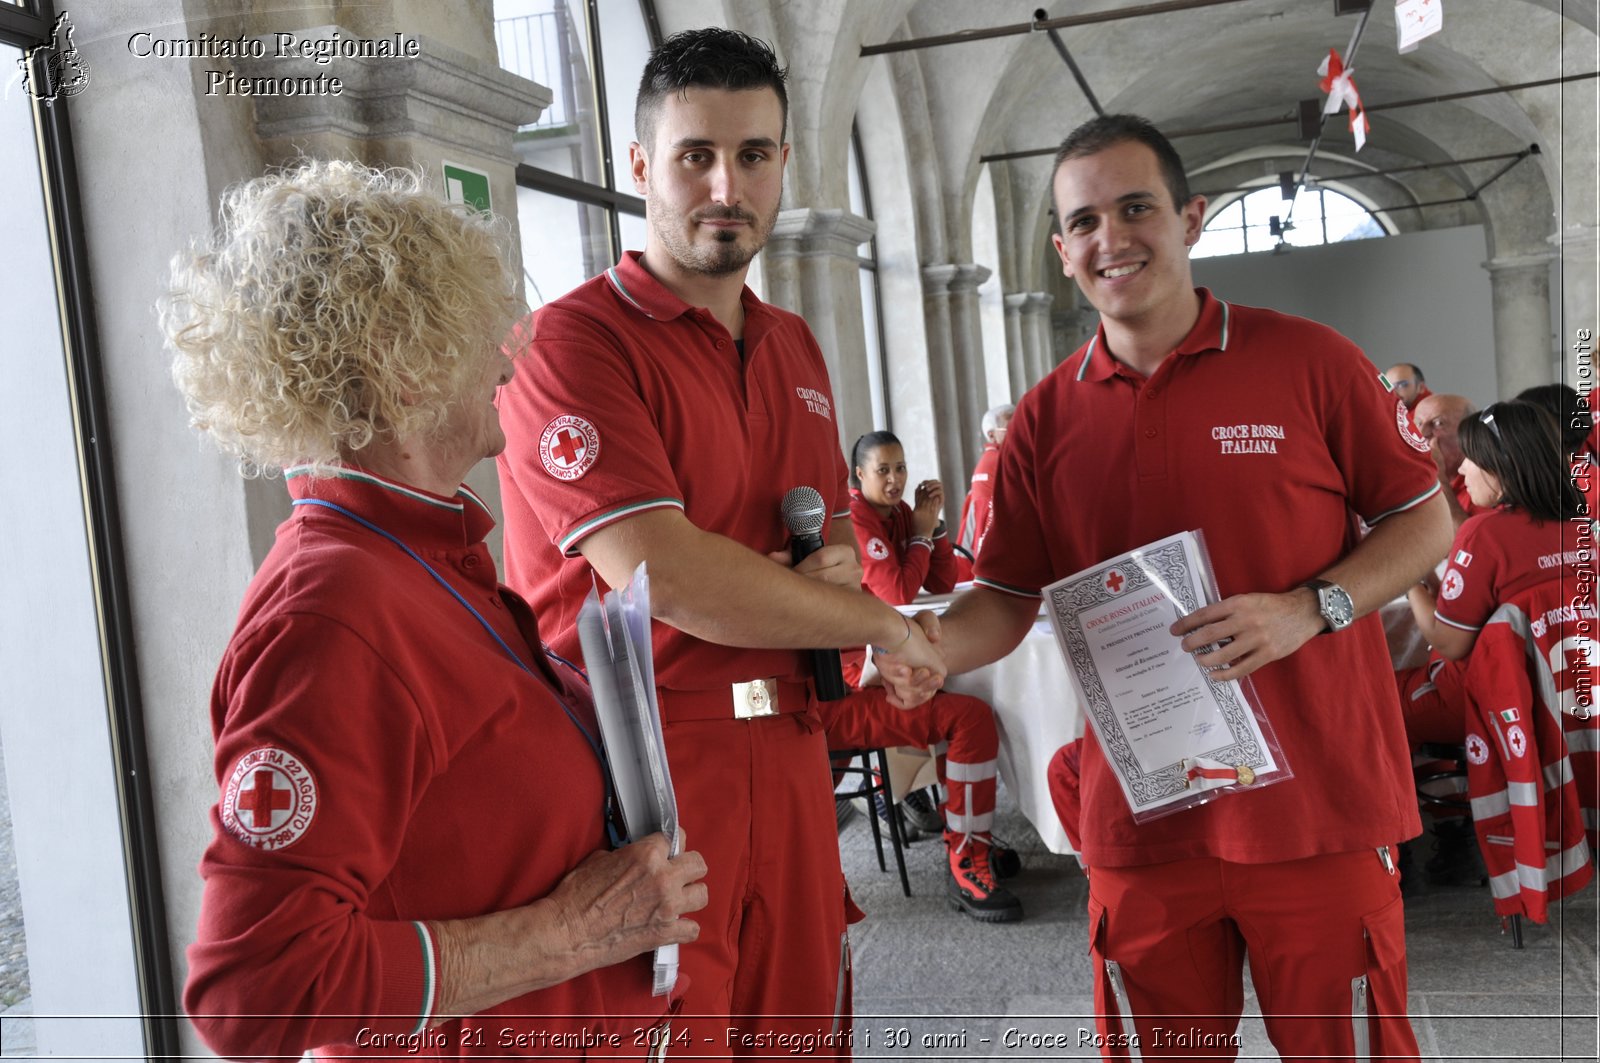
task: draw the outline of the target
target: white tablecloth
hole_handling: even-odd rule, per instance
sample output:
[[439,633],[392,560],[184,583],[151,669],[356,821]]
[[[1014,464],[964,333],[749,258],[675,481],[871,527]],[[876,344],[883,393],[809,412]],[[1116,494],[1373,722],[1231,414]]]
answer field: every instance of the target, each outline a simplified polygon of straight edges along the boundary
[[1046,770],[1057,749],[1084,733],[1084,718],[1054,636],[1047,621],[1039,620],[1013,653],[989,666],[947,680],[946,689],[983,698],[994,708],[1000,740],[998,763],[1001,778],[1049,850],[1070,855],[1073,851],[1048,793]]
[[[989,666],[946,680],[947,690],[980,697],[993,707],[1000,739],[998,766],[1001,778],[1048,848],[1061,855],[1074,853],[1049,796],[1046,771],[1050,760],[1061,746],[1084,734],[1085,719],[1048,620],[1038,619],[1021,644],[1008,656]],[[1426,662],[1428,649],[1413,621],[1409,606],[1403,596],[1382,608],[1382,618],[1396,669]],[[897,800],[906,792],[932,781],[925,769],[932,763],[912,750],[902,757],[891,756],[891,771]],[[952,596],[925,596],[902,612],[931,607],[939,612]]]

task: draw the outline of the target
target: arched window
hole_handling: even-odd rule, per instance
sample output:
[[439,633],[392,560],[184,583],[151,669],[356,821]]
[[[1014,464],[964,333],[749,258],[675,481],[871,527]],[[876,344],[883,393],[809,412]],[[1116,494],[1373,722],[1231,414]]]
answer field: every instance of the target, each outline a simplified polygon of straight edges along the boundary
[[634,193],[627,151],[633,136],[633,105],[638,79],[659,34],[651,0],[494,0],[496,43],[503,68],[551,89],[554,98],[538,120],[516,133],[518,200],[517,209],[529,303],[536,309],[614,264],[624,249],[643,249],[645,202]]
[[[1292,246],[1310,246],[1389,235],[1393,230],[1374,213],[1351,197],[1326,187],[1301,189],[1291,212],[1276,184],[1240,195],[1213,213],[1191,255],[1192,259],[1272,250],[1282,242]],[[1274,233],[1273,218],[1288,219],[1292,226],[1280,233]]]

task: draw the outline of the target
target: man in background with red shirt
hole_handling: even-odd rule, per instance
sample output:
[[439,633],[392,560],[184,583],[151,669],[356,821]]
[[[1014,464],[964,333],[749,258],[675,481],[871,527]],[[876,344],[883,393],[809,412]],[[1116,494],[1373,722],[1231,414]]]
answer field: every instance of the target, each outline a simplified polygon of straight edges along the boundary
[[993,477],[998,465],[1000,447],[1015,409],[1014,405],[1007,403],[992,408],[985,413],[982,423],[985,440],[983,452],[973,472],[969,492],[963,505],[955,547],[958,582],[971,582],[973,566],[992,522]]
[[1414,410],[1421,400],[1433,394],[1426,384],[1424,375],[1419,366],[1411,363],[1399,363],[1386,369],[1384,377],[1392,394],[1404,404],[1408,410]]
[[[1348,340],[1314,322],[1227,303],[1194,285],[1187,251],[1201,235],[1206,200],[1190,195],[1180,159],[1167,140],[1144,119],[1117,114],[1092,120],[1068,136],[1057,155],[1053,191],[1060,231],[1053,239],[1064,269],[1102,316],[1096,336],[1020,400],[1001,455],[990,538],[977,564],[977,587],[956,601],[941,621],[925,613],[917,619],[939,637],[952,673],[978,667],[1011,651],[1035,622],[1043,586],[1185,528],[1204,531],[1222,598],[1172,625],[1187,651],[1219,681],[1251,677],[1295,778],[1142,823],[1135,822],[1104,753],[1091,733],[1082,748],[1081,821],[1099,1032],[1109,1046],[1138,1041],[1144,1058],[1230,1051],[1243,1004],[1242,963],[1247,953],[1269,1036],[1284,1059],[1373,1056],[1416,1058],[1417,1044],[1407,1021],[1402,904],[1390,844],[1420,831],[1383,633],[1373,613],[1442,557],[1451,527],[1421,440],[1369,361]],[[910,697],[914,678],[891,668],[890,680]],[[1243,427],[1260,446],[1240,448],[1229,433]],[[1374,529],[1358,542],[1352,513]]]
[[1474,412],[1477,407],[1469,400],[1461,395],[1431,393],[1418,402],[1412,413],[1417,429],[1424,439],[1428,440],[1454,525],[1458,527],[1469,517],[1481,511],[1471,500],[1460,467],[1464,457],[1457,438],[1457,430],[1462,419]]

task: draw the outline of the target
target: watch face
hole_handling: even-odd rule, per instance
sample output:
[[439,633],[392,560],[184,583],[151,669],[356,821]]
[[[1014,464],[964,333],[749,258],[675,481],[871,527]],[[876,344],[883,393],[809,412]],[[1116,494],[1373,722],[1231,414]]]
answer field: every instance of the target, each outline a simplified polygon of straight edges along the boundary
[[1353,620],[1354,609],[1352,600],[1344,589],[1335,585],[1330,585],[1319,590],[1319,604],[1323,615],[1333,630],[1339,630],[1349,625]]

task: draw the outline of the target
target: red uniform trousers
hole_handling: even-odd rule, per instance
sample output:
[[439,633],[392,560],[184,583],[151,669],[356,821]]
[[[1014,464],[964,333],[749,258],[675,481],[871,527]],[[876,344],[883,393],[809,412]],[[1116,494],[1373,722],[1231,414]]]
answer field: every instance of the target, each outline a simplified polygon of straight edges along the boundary
[[962,834],[988,834],[992,828],[996,796],[998,736],[991,706],[976,697],[951,693],[937,693],[931,701],[907,711],[890,704],[883,687],[865,687],[837,700],[819,705],[829,750],[909,745],[935,749],[938,776],[945,789],[944,817],[947,830]]
[[1465,741],[1467,706],[1462,680],[1464,668],[1461,663],[1435,658],[1425,665],[1396,671],[1395,677],[1408,743],[1413,750],[1425,742],[1459,745]]
[[[797,1041],[757,1040],[762,1033],[817,1039],[852,1029],[845,886],[838,855],[837,829],[825,743],[814,714],[793,713],[746,720],[728,719],[667,722],[664,732],[678,808],[688,847],[701,853],[707,865],[708,907],[690,916],[700,925],[699,939],[680,947],[680,973],[689,978],[680,1015],[672,1028],[689,1032],[689,1044],[675,1042],[668,1054],[706,1056],[801,1055],[850,1057],[848,1045],[820,1043],[806,1053]],[[753,1037],[728,1036],[729,1026]]]
[[[1104,1058],[1235,1059],[1236,1033],[1243,1002],[1242,964],[1246,954],[1268,1034],[1282,1059],[1415,1058],[1419,1049],[1407,1019],[1404,926],[1398,878],[1373,849],[1275,863],[1243,864],[1204,858],[1132,867],[1093,867],[1089,874],[1090,950],[1096,970],[1095,1005]],[[1127,1050],[1136,1035],[1138,1053]]]

